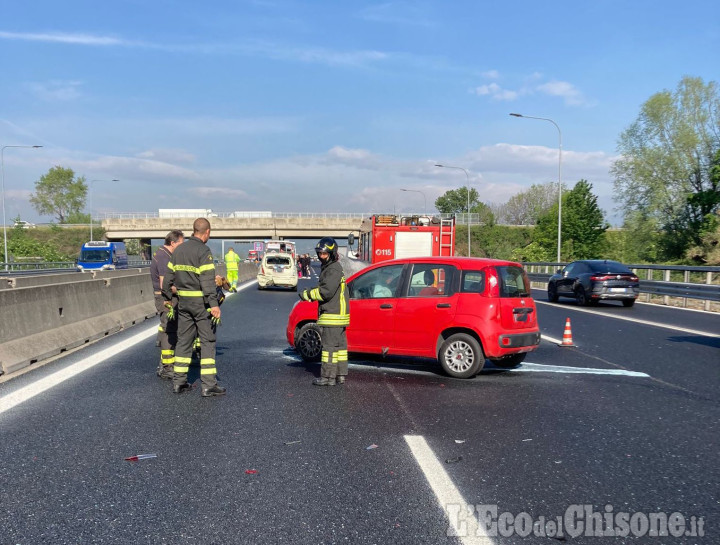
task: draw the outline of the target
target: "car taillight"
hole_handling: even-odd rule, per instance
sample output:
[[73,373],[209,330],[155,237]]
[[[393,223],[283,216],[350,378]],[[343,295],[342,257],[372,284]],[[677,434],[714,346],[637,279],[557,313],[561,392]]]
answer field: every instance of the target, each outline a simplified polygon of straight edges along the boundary
[[499,280],[497,272],[494,267],[490,267],[486,269],[487,288],[487,292],[489,297],[499,297]]
[[610,280],[611,280],[615,277],[605,275],[601,276],[598,276],[594,275],[592,276],[591,276],[590,280],[594,282],[602,282]]
[[261,274],[264,275],[265,273],[264,268],[265,267],[261,266]]
[[639,280],[639,279],[636,275],[632,275],[630,278],[631,281],[634,282],[638,282]]

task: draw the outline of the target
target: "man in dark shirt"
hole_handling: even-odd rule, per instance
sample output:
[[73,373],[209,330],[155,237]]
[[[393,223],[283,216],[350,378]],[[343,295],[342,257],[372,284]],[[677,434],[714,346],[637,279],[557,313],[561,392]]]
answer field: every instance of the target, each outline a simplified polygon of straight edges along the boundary
[[[155,305],[160,317],[160,322],[157,339],[161,350],[160,363],[155,374],[165,379],[173,379],[174,353],[177,338],[177,319],[168,320],[168,313],[169,309],[165,306],[162,291],[163,280],[167,273],[168,264],[174,251],[184,240],[183,231],[174,230],[169,232],[165,238],[164,245],[159,248],[153,257],[150,269],[153,286]],[[177,297],[173,298],[173,307],[177,309]]]

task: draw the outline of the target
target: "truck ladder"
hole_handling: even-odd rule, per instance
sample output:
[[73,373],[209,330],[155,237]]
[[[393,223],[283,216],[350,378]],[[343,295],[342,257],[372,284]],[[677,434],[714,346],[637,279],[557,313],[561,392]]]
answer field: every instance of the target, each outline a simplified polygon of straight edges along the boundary
[[[454,221],[453,219],[441,219],[440,228],[440,256],[454,256],[454,231],[453,227]],[[444,241],[449,238],[449,243]]]

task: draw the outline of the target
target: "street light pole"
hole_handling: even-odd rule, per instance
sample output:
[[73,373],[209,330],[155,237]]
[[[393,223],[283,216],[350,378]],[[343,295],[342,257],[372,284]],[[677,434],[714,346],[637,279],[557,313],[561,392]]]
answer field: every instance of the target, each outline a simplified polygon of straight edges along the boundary
[[92,204],[92,186],[93,182],[104,182],[109,181],[116,182],[120,181],[119,179],[105,180],[97,179],[93,179],[95,180],[90,180],[89,195],[89,204],[90,226],[90,241],[93,241],[93,220],[92,215],[93,211]]
[[467,171],[465,168],[440,164],[435,164],[436,167],[462,170],[465,173],[467,181],[467,216],[468,238],[468,257],[472,256],[471,255],[471,247],[470,224],[470,189],[469,176]]
[[2,204],[3,231],[4,243],[4,252],[5,270],[7,273],[9,269],[8,264],[7,234],[6,223],[5,193],[4,174],[4,150],[7,148],[40,148],[43,146],[37,145],[5,145],[0,148],[0,176],[1,182]]
[[401,187],[400,191],[407,192],[417,192],[423,195],[424,201],[424,214],[426,214],[426,197],[424,193],[422,191],[409,189],[402,189]]
[[558,174],[558,231],[557,254],[557,261],[559,265],[561,261],[561,245],[562,203],[562,136],[560,128],[554,120],[548,118],[536,117],[515,113],[511,113],[508,115],[515,117],[542,120],[552,123],[557,129],[559,137],[559,151]]

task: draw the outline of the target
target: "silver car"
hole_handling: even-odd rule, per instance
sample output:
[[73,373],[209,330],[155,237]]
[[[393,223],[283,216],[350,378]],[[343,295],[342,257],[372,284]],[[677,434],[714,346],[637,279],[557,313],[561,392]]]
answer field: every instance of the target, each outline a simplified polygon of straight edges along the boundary
[[270,287],[277,287],[288,288],[297,292],[298,278],[298,272],[295,260],[290,253],[273,252],[264,255],[258,271],[257,279],[258,281],[258,289],[264,289]]

